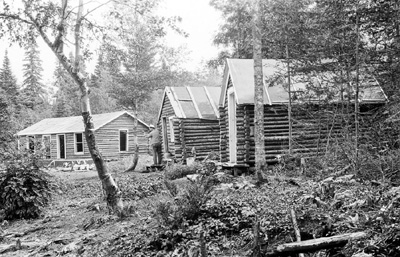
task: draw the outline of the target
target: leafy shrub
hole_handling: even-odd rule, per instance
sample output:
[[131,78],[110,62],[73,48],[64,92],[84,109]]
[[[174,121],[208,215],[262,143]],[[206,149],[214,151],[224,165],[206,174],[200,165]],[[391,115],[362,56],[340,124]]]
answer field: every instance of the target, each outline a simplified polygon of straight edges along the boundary
[[116,181],[122,193],[122,197],[125,199],[137,200],[157,194],[161,192],[164,189],[162,177],[154,177],[143,180],[138,180],[132,176],[125,176],[122,178],[116,178]]
[[197,180],[191,181],[185,186],[183,190],[179,191],[175,183],[166,180],[165,185],[169,193],[170,199],[161,201],[156,205],[155,215],[162,225],[172,229],[176,229],[181,226],[183,221],[195,220],[201,214],[203,206],[210,200],[212,191],[214,186],[214,182],[210,177],[204,176],[200,176]]
[[189,220],[193,220],[197,218],[201,213],[201,209],[211,198],[211,193],[215,184],[213,179],[209,177],[205,176],[200,176],[198,179],[189,183],[184,190],[179,202],[185,218]]
[[42,208],[48,204],[51,198],[51,191],[53,187],[49,175],[38,168],[35,158],[28,157],[16,161],[10,162],[6,169],[6,173],[0,173],[0,205],[4,212],[6,219],[33,218],[37,218],[41,214]]

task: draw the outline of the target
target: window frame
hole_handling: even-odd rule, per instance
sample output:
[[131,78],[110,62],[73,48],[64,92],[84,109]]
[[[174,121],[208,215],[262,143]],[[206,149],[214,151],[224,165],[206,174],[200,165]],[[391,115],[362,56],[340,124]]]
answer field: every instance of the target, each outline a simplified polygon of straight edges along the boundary
[[[129,151],[129,130],[127,129],[119,129],[118,137],[119,145],[119,151],[120,153],[124,153]],[[121,131],[126,131],[126,148],[125,150],[121,150]]]
[[[74,154],[77,155],[83,155],[84,153],[84,136],[83,132],[79,132],[81,133],[74,133]],[[79,134],[83,135],[82,136],[82,151],[80,152],[78,152],[77,145],[79,142],[77,142],[77,137],[75,137]]]
[[[27,135],[26,138],[26,150],[29,150],[33,152],[33,153],[35,152],[37,147],[36,148],[35,142],[36,144],[35,140],[36,142],[36,136],[34,135]],[[31,142],[33,147],[31,150]]]
[[[46,137],[48,138],[49,148],[49,154],[48,156],[46,155],[46,158],[49,157],[48,159],[51,159],[51,135],[49,134],[44,134],[43,136],[42,134],[41,143],[42,147],[45,151],[46,147],[44,138]],[[46,153],[46,151],[44,152]]]

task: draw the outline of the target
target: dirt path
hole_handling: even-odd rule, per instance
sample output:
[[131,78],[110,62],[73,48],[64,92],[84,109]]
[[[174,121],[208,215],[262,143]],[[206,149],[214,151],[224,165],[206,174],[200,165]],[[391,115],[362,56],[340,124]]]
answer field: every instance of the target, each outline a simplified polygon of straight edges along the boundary
[[[65,172],[53,170],[48,172],[54,176],[56,181],[60,186],[53,198],[52,203],[45,209],[41,218],[33,220],[6,221],[1,224],[0,235],[0,256],[76,256],[77,253],[83,254],[83,246],[90,246],[106,240],[112,237],[112,235],[130,227],[135,226],[141,221],[136,217],[130,217],[120,220],[116,217],[112,215],[108,215],[108,211],[103,196],[100,183],[98,179],[96,171],[81,171]],[[117,180],[127,180],[131,179],[138,180],[145,179],[149,176],[161,176],[158,174],[152,174],[129,173],[125,174],[117,175]]]

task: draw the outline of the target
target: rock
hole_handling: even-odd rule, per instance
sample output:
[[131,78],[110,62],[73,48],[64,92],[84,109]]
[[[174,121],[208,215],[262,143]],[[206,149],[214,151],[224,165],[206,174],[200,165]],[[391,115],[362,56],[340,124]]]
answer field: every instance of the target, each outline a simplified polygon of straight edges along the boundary
[[202,175],[198,174],[191,174],[193,175],[188,175],[186,176],[188,180],[193,181],[191,182],[195,182],[199,180]]
[[351,184],[355,184],[357,183],[355,179],[354,178],[355,175],[353,174],[349,174],[351,175],[346,175],[338,177],[334,180],[334,183],[340,183]]
[[223,183],[221,184],[217,187],[215,188],[215,192],[220,192],[228,190],[232,190],[233,188],[233,184],[231,183]]
[[78,251],[80,247],[78,246],[76,242],[71,242],[73,243],[70,243],[63,248],[61,252],[64,254],[69,253],[77,252]]

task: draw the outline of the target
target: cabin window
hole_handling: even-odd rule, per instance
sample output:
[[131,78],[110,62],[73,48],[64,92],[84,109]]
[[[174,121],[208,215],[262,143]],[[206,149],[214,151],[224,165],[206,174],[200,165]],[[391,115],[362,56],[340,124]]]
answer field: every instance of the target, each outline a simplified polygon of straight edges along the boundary
[[44,156],[46,159],[50,159],[51,157],[50,148],[51,140],[51,136],[49,135],[43,135],[42,138],[42,148],[44,152]]
[[128,130],[120,130],[119,132],[120,148],[120,152],[128,151]]
[[83,154],[84,152],[83,137],[83,133],[75,133],[75,154]]
[[27,139],[27,148],[26,146],[27,150],[28,150],[32,152],[34,152],[35,148],[35,137],[33,136],[28,136]]
[[173,123],[173,117],[169,117],[169,124],[170,134],[170,138],[171,142],[175,142],[174,128]]

